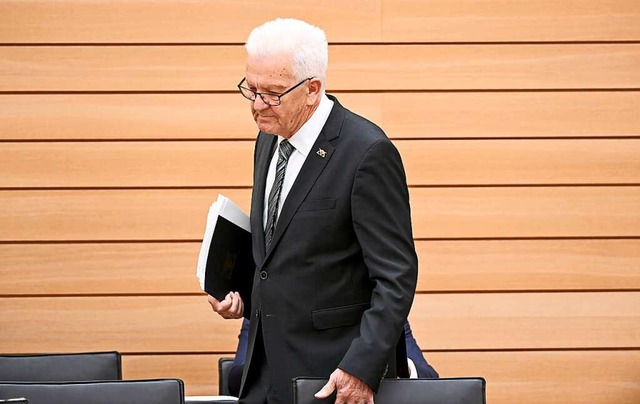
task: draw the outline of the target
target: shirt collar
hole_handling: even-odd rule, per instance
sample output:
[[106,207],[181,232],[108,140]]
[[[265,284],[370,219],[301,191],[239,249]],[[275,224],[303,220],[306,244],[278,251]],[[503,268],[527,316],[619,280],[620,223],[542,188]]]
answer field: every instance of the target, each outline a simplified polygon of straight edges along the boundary
[[[323,93],[318,107],[307,122],[293,135],[289,139],[290,144],[295,147],[295,151],[299,152],[306,158],[314,144],[328,118],[333,106],[334,102],[331,100]],[[278,135],[278,146],[284,138]]]

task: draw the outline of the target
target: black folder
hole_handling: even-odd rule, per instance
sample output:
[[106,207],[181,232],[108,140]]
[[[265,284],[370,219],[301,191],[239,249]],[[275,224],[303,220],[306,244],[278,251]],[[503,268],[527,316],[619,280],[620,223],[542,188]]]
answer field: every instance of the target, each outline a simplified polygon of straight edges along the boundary
[[204,288],[205,292],[219,300],[223,300],[230,291],[237,291],[246,296],[245,285],[250,283],[254,268],[252,256],[251,239],[251,233],[219,215],[209,249],[206,265]]
[[228,293],[232,291],[240,292],[245,298],[250,295],[251,283],[255,267],[252,256],[252,240],[250,230],[250,218],[243,211],[228,198],[220,194],[217,199],[210,207],[196,272],[202,289],[207,293],[219,300],[223,300]]

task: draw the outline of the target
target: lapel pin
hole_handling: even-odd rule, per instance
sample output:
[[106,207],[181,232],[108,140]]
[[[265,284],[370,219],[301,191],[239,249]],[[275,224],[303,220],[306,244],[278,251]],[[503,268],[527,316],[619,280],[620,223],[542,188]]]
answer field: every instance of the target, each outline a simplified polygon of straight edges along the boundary
[[316,153],[317,154],[321,157],[324,158],[326,155],[326,151],[320,148]]

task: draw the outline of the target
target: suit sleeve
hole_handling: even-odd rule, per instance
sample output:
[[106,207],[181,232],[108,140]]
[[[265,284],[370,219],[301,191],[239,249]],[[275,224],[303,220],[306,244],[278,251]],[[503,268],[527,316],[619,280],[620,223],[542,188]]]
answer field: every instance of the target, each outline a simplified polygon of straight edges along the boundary
[[354,339],[338,368],[359,377],[376,391],[385,372],[388,361],[393,353],[412,303],[416,288],[418,263],[413,240],[408,190],[403,165],[398,151],[388,139],[382,139],[371,146],[360,163],[355,178],[351,197],[353,225],[373,287],[370,308],[364,312],[360,326],[360,336]]

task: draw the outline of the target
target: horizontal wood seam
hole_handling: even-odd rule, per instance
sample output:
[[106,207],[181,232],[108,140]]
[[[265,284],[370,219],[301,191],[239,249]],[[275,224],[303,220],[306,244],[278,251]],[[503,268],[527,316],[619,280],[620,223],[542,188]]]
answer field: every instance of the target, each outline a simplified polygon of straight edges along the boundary
[[[525,41],[375,41],[357,42],[353,41],[337,42],[329,42],[329,46],[414,46],[418,45],[437,46],[443,46],[460,45],[465,46],[504,45],[508,46],[517,45],[608,45],[619,45],[640,44],[640,40],[636,39],[624,39],[622,40],[558,40],[554,41],[546,40],[535,41],[531,40]],[[202,47],[235,46],[241,47],[244,46],[244,42],[23,42],[10,42],[4,43],[0,42],[0,47],[160,47],[185,46]]]
[[[458,88],[442,89],[364,89],[360,90],[354,89],[343,89],[341,90],[329,89],[326,91],[331,94],[376,94],[399,93],[538,93],[561,92],[636,92],[640,91],[640,87],[584,88],[560,88],[523,88],[503,89],[499,88],[487,89],[462,89]],[[36,90],[20,91],[4,90],[0,91],[0,95],[154,95],[191,94],[237,94],[236,90],[174,90],[168,89],[166,90],[48,90],[44,91]]]
[[[640,292],[640,289],[635,288],[631,289],[618,289],[534,289],[528,290],[524,289],[516,290],[448,290],[426,291],[417,291],[416,295],[448,295],[487,294],[553,294],[570,293],[574,294],[579,293],[635,293]],[[164,292],[166,293],[157,292],[155,293],[102,293],[54,294],[0,294],[0,298],[12,299],[31,298],[95,298],[99,297],[116,298],[134,298],[138,297],[142,298],[155,297],[205,297],[205,292],[186,292],[180,293]]]
[[[132,239],[110,240],[85,240],[70,239],[66,240],[0,240],[0,245],[50,245],[69,244],[135,244],[154,243],[158,244],[175,243],[201,243],[203,239]],[[452,238],[422,237],[414,238],[414,241],[458,241],[462,242],[475,241],[522,241],[585,240],[595,241],[600,240],[640,240],[640,235],[635,236],[576,236],[546,237],[542,236],[538,237],[460,237]]]

